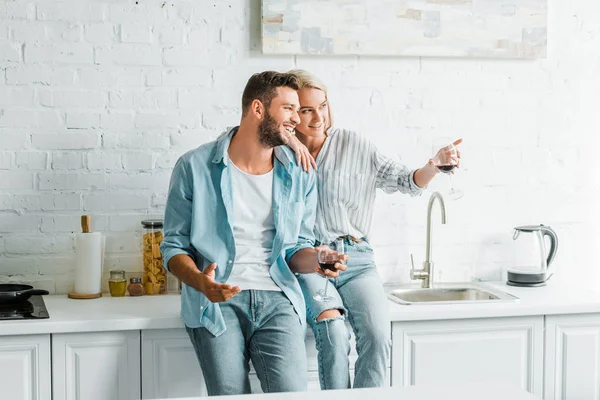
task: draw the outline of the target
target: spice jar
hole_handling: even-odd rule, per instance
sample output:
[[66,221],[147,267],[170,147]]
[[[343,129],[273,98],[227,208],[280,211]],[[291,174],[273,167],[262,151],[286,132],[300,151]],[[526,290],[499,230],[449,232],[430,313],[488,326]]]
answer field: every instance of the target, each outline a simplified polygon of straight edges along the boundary
[[109,290],[112,297],[121,297],[125,295],[127,287],[127,281],[125,275],[125,271],[121,270],[110,270],[109,286]]
[[140,277],[132,277],[131,279],[130,277],[130,282],[128,287],[128,291],[130,296],[140,296],[144,294],[144,286],[142,285],[142,281]]
[[142,237],[143,274],[142,279],[146,295],[167,294],[167,272],[163,264],[162,256],[159,246],[163,239],[163,221],[159,219],[151,219],[142,221],[143,230]]

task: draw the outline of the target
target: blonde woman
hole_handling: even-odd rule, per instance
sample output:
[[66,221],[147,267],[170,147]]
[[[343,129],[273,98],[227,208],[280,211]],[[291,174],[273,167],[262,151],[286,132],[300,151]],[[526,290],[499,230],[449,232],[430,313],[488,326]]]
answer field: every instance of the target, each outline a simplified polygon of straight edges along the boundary
[[[384,386],[391,345],[388,303],[376,267],[369,239],[376,189],[381,188],[385,193],[401,192],[417,197],[439,171],[430,159],[422,168],[412,171],[382,155],[367,139],[350,130],[332,128],[332,114],[328,103],[326,86],[317,77],[304,70],[291,70],[299,80],[300,122],[296,127],[296,138],[292,137],[288,145],[295,151],[299,163],[307,170],[310,164],[317,169],[318,200],[315,233],[317,244],[328,244],[341,237],[345,243],[345,252],[349,257],[346,270],[338,275],[328,270],[320,270],[318,275],[305,270],[296,269],[307,307],[307,318],[316,338],[321,389],[340,389]],[[350,335],[344,321],[349,321],[355,334],[358,357],[355,366],[355,378],[352,386],[349,371]],[[323,279],[321,275],[329,276],[330,282],[328,293],[334,300],[325,302],[315,300],[313,295],[323,288]],[[440,156],[450,157],[442,148]]]

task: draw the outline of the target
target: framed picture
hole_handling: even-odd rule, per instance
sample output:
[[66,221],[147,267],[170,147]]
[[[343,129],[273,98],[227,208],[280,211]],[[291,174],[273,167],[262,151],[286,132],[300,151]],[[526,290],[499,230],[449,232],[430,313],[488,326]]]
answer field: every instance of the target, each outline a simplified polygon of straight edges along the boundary
[[545,58],[547,46],[547,0],[309,0],[262,0],[262,49],[264,54],[350,55],[425,56],[520,58]]

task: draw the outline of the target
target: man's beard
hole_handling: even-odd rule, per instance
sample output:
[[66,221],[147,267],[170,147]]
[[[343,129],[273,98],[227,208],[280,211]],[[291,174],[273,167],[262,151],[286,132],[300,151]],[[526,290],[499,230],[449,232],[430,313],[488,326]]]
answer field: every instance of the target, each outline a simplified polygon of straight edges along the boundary
[[286,144],[290,141],[287,137],[283,137],[279,130],[279,127],[277,123],[272,117],[268,111],[266,111],[265,117],[258,127],[258,134],[260,143],[266,147],[271,148]]

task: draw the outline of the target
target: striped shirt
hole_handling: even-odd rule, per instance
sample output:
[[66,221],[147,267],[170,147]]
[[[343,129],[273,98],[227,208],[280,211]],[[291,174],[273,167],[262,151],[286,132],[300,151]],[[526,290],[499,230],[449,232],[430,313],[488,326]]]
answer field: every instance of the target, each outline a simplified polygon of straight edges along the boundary
[[376,191],[377,187],[388,193],[400,191],[417,197],[423,191],[414,182],[414,172],[382,155],[370,141],[355,132],[343,129],[330,129],[324,144],[316,159],[317,164],[318,200],[315,234],[316,239],[323,243],[329,243],[339,236],[349,235],[359,238],[368,238],[371,228]]

